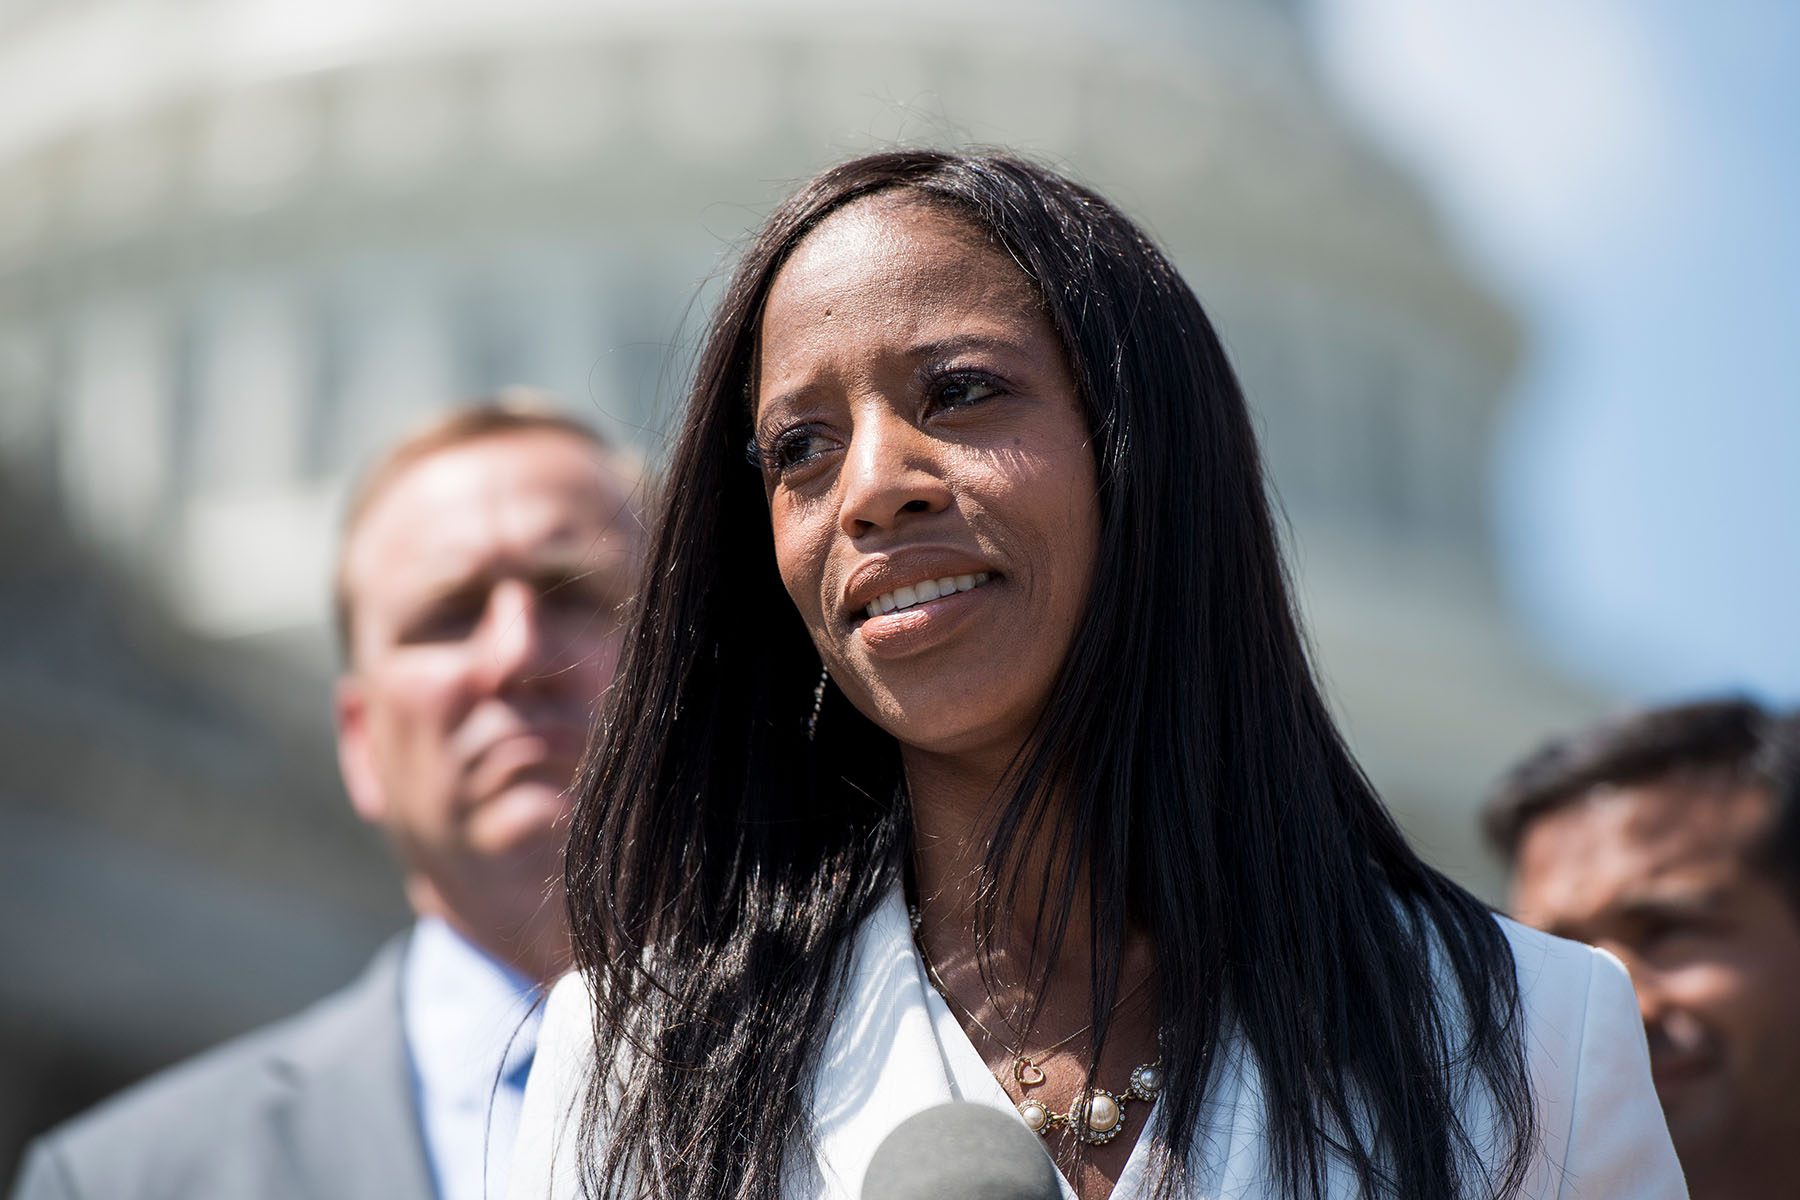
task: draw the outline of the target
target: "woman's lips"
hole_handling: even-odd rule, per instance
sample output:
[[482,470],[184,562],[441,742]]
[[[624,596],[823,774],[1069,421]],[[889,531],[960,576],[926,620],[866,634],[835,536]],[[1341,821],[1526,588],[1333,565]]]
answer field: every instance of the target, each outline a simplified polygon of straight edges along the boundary
[[998,581],[990,577],[982,583],[925,600],[915,599],[910,606],[862,618],[856,626],[855,634],[871,656],[879,658],[901,658],[934,648],[955,634],[989,600]]
[[884,604],[898,609],[907,590],[917,593],[924,586],[930,599],[946,591],[960,590],[958,579],[972,583],[978,575],[996,579],[1000,577],[987,562],[954,546],[918,545],[872,554],[858,561],[845,578],[835,606],[840,618],[854,623],[879,613]]
[[988,583],[992,577],[990,571],[945,575],[937,579],[926,579],[914,584],[902,585],[871,600],[865,608],[864,614],[868,619],[911,608],[917,604],[929,602],[955,593],[971,591]]

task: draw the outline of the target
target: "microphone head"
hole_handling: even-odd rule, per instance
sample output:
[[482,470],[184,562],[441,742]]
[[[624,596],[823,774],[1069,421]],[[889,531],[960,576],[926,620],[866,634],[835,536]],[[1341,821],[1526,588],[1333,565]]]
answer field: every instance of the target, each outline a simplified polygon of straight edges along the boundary
[[861,1200],[1061,1200],[1062,1193],[1054,1166],[1037,1138],[1015,1117],[987,1106],[963,1101],[930,1107],[903,1122],[882,1141],[865,1172]]

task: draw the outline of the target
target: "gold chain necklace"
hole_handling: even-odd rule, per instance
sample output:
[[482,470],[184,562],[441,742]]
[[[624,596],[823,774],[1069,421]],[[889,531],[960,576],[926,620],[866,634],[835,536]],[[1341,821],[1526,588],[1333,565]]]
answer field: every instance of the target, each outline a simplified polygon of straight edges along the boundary
[[[1065,1125],[1088,1145],[1101,1145],[1114,1139],[1125,1126],[1127,1104],[1131,1101],[1154,1102],[1164,1083],[1163,1068],[1160,1055],[1153,1063],[1139,1065],[1132,1071],[1127,1088],[1119,1093],[1098,1087],[1078,1092],[1064,1111],[1055,1111],[1045,1101],[1027,1096],[1015,1105],[1027,1128],[1044,1137],[1054,1126]],[[1013,1076],[1022,1093],[1043,1084],[1047,1077],[1038,1062],[1092,1029],[1092,1022],[1032,1056],[1024,1055],[1022,1038],[1001,1009],[995,1009],[1018,1043],[1000,1038],[971,1010],[957,1001],[944,983],[918,935],[922,917],[917,906],[909,906],[909,919],[916,946],[930,982],[947,1005],[961,1012],[972,1024],[1013,1059]],[[1114,1003],[1115,1010],[1144,987],[1142,981]]]

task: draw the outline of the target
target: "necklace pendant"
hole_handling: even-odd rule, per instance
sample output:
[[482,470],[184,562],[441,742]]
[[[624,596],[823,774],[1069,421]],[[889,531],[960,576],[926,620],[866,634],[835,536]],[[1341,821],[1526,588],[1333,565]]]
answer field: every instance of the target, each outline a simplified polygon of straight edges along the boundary
[[1018,1105],[1018,1110],[1027,1128],[1040,1136],[1044,1135],[1051,1121],[1051,1112],[1045,1104],[1036,1100],[1025,1100]]
[[1066,1119],[1085,1143],[1098,1146],[1110,1141],[1118,1135],[1124,1124],[1124,1102],[1122,1098],[1104,1089],[1095,1088],[1092,1092],[1077,1096],[1071,1104]]
[[1023,1088],[1031,1088],[1043,1084],[1047,1078],[1044,1072],[1036,1063],[1027,1058],[1015,1058],[1014,1065],[1015,1081]]
[[1140,1065],[1132,1072],[1127,1095],[1132,1098],[1147,1101],[1154,1101],[1160,1093],[1164,1081],[1160,1058],[1156,1063]]

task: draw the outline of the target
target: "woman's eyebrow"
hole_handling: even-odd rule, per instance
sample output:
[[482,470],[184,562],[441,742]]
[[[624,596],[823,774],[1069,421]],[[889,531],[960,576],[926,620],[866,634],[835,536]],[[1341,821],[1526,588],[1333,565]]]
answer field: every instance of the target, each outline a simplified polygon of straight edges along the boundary
[[[907,358],[924,363],[946,360],[967,352],[985,352],[1001,356],[1022,357],[1027,353],[1021,343],[1003,335],[971,332],[957,334],[912,344],[903,352]],[[756,435],[761,436],[770,422],[778,420],[785,411],[811,402],[825,384],[814,378],[808,378],[791,387],[758,398],[753,390],[752,426]]]
[[760,389],[753,389],[751,397],[751,415],[753,427],[760,432],[765,423],[780,416],[785,410],[802,406],[812,401],[825,386],[816,378],[806,378],[785,389],[771,393],[759,395]]
[[1007,354],[1018,354],[1022,352],[1020,346],[1016,341],[1002,336],[977,333],[967,333],[915,344],[908,351],[910,356],[923,359],[942,359],[973,350]]

